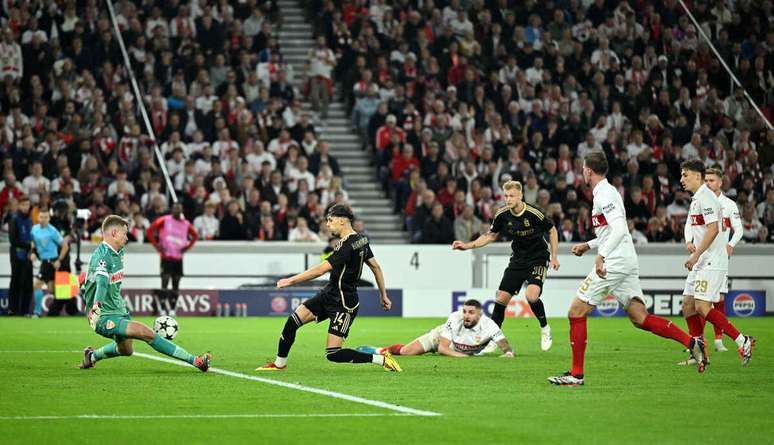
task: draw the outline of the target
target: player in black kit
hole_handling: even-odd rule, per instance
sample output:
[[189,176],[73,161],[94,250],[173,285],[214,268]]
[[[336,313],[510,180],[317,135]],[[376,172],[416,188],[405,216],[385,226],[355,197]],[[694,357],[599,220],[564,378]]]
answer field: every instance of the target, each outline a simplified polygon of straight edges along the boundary
[[[558,233],[552,222],[538,209],[523,201],[522,186],[518,181],[508,181],[503,186],[506,206],[497,211],[493,219],[489,232],[482,235],[472,242],[454,241],[452,248],[456,250],[467,250],[482,247],[496,240],[500,234],[511,241],[512,252],[509,264],[505,271],[496,296],[496,301],[491,318],[501,327],[504,320],[506,308],[512,296],[518,294],[523,284],[527,283],[526,296],[532,311],[541,325],[541,349],[547,351],[552,345],[551,332],[546,320],[544,304],[540,298],[549,264],[554,270],[558,270],[560,265],[557,259]],[[550,240],[550,249],[545,237],[547,233]]]
[[302,273],[277,281],[277,288],[283,288],[314,279],[330,271],[330,279],[327,285],[314,297],[304,302],[287,319],[279,341],[277,357],[274,361],[256,369],[260,371],[272,371],[287,369],[287,358],[296,336],[296,331],[302,326],[312,321],[320,322],[329,318],[329,324],[326,351],[326,358],[330,361],[338,363],[372,363],[382,366],[389,371],[402,372],[401,367],[388,351],[383,354],[368,354],[341,347],[358,312],[359,302],[356,285],[361,275],[364,263],[372,270],[379,288],[382,306],[387,312],[391,307],[391,302],[387,295],[382,271],[370,248],[368,238],[354,231],[351,224],[354,219],[354,215],[349,207],[339,204],[330,207],[326,213],[326,223],[331,232],[341,239],[331,255],[326,260]]

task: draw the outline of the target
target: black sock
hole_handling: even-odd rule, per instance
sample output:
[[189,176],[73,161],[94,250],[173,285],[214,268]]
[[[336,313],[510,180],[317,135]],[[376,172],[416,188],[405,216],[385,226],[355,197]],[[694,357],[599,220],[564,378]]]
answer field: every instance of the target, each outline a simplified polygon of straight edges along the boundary
[[496,301],[492,312],[491,319],[501,328],[505,317],[505,313],[506,305]]
[[373,355],[364,353],[350,349],[344,349],[337,347],[333,348],[326,348],[326,358],[330,361],[338,363],[372,363],[372,359]]
[[531,309],[533,313],[539,322],[541,327],[542,328],[547,326],[547,321],[545,313],[544,305],[541,299],[539,299],[534,302],[529,303]]
[[295,340],[297,330],[301,325],[300,320],[294,312],[287,319],[280,338],[279,341],[277,357],[286,358]]

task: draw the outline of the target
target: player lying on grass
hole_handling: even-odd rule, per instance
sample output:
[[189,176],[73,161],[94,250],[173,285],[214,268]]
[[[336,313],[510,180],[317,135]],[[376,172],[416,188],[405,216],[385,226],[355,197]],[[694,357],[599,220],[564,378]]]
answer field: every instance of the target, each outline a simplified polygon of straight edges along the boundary
[[103,241],[92,254],[85,280],[80,289],[80,294],[89,310],[88,315],[89,325],[96,333],[114,341],[96,350],[91,347],[84,348],[84,357],[80,369],[93,368],[97,361],[120,356],[129,356],[133,354],[133,338],[144,341],[157,351],[168,356],[187,362],[204,372],[209,369],[211,357],[209,353],[197,357],[155,333],[147,326],[136,321],[132,321],[120,292],[124,271],[123,265],[124,247],[128,240],[127,236],[128,222],[117,215],[110,215],[104,219],[102,227]]
[[372,353],[390,352],[396,355],[419,355],[427,353],[437,352],[442,355],[453,357],[467,357],[475,355],[481,355],[494,351],[497,345],[504,352],[503,357],[513,357],[513,351],[508,341],[496,323],[482,313],[481,303],[474,299],[469,299],[463,305],[462,309],[451,314],[446,323],[435,328],[406,345],[397,344],[382,348],[376,348],[369,346],[362,346],[356,349],[361,352]]
[[389,371],[401,372],[401,368],[389,351],[383,354],[369,354],[342,347],[343,343],[358,312],[359,300],[356,286],[365,263],[373,271],[380,293],[381,303],[385,311],[390,310],[392,304],[387,295],[382,271],[370,248],[368,238],[354,231],[352,227],[354,216],[349,207],[340,204],[331,206],[326,213],[326,223],[332,234],[341,238],[334,251],[326,260],[302,273],[277,281],[277,288],[283,288],[310,280],[330,272],[330,279],[327,285],[314,297],[304,302],[288,317],[279,340],[277,355],[275,361],[255,369],[259,371],[273,371],[286,369],[289,352],[295,340],[297,330],[302,326],[312,321],[330,320],[326,348],[326,358],[330,361],[338,363],[372,363],[382,366]]

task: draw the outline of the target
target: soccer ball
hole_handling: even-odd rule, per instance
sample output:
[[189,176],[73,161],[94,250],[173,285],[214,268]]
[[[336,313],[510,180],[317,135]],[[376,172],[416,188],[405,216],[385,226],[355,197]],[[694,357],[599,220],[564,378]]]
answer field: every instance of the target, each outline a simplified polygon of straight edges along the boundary
[[154,325],[154,331],[159,335],[167,340],[171,340],[175,338],[179,330],[179,326],[177,322],[174,318],[167,316],[160,316],[155,320]]

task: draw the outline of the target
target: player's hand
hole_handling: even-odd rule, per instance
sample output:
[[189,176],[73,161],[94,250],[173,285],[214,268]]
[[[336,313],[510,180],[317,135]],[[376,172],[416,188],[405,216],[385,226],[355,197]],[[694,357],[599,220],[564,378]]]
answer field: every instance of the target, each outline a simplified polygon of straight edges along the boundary
[[452,245],[452,249],[454,250],[458,250],[463,251],[467,250],[467,249],[464,242],[463,241],[455,240]]
[[605,278],[607,273],[604,264],[604,259],[605,258],[600,255],[599,254],[596,258],[595,263],[595,269],[596,273],[599,277],[604,279]]
[[590,248],[588,244],[589,243],[584,243],[586,242],[574,245],[571,249],[571,253],[575,255],[576,256],[582,256],[585,252],[589,250]]
[[37,261],[37,257],[35,253],[33,252],[31,252],[29,256],[30,262],[35,262]]
[[392,306],[392,302],[391,301],[387,296],[388,295],[385,294],[381,295],[381,301],[380,301],[382,306],[385,311],[390,311]]
[[61,263],[58,259],[56,260],[55,260],[53,264],[56,271],[58,271],[61,265]]
[[278,289],[279,288],[283,288],[291,286],[293,284],[290,278],[284,278],[279,280],[278,280],[276,285]]
[[553,270],[558,271],[560,267],[560,264],[557,258],[556,257],[552,257],[550,260],[550,265]]
[[688,242],[686,245],[687,251],[692,254],[693,253],[696,251],[696,248],[693,242]]
[[513,352],[512,351],[508,351],[501,355],[500,358],[513,358],[514,356]]
[[685,267],[690,271],[692,271],[697,262],[698,262],[699,256],[697,256],[695,251],[688,259],[685,263]]
[[90,327],[94,330],[96,329],[96,325],[98,321],[101,314],[101,302],[97,301],[93,305],[89,312],[88,317]]
[[727,256],[730,257],[731,257],[733,253],[734,247],[729,244],[727,244],[726,247]]

